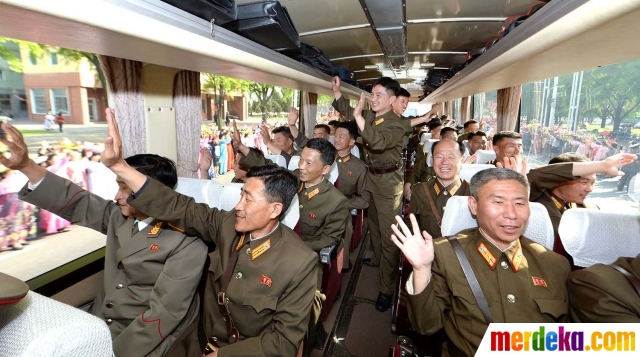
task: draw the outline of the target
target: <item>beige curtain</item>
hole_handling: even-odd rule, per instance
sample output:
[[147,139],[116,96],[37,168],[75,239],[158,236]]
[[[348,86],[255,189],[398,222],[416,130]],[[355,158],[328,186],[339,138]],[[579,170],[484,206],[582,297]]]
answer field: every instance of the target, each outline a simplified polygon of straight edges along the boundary
[[304,133],[307,138],[313,137],[313,129],[316,124],[317,104],[318,95],[315,93],[303,92],[302,99],[304,127]]
[[200,73],[186,70],[178,73],[174,79],[173,104],[175,110],[176,120],[177,146],[178,146],[177,159],[178,177],[186,177],[197,178],[201,117],[201,100]]
[[469,105],[470,101],[470,97],[466,96],[468,97],[463,97],[461,101],[461,123],[464,123],[470,120],[470,107]]
[[511,131],[515,130],[516,123],[518,114],[521,95],[521,85],[497,90],[497,131]]
[[108,98],[110,107],[115,110],[123,146],[123,155],[126,157],[138,154],[146,153],[146,135],[144,105],[144,96],[142,88],[142,62],[100,55],[99,59],[101,67],[105,75],[107,83]]

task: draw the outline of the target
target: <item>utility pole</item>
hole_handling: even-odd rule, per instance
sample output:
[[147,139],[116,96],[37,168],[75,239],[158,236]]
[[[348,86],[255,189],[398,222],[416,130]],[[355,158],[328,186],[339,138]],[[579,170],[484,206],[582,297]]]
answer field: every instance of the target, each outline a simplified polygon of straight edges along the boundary
[[552,93],[550,106],[549,123],[548,127],[553,127],[554,123],[554,119],[557,99],[558,83],[558,77],[554,77],[553,89]]

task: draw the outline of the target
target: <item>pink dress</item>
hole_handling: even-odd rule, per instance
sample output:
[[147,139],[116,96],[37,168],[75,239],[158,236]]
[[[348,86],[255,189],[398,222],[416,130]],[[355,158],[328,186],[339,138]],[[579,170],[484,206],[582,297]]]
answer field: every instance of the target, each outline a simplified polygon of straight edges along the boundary
[[[40,213],[40,220],[39,227],[44,230],[48,234],[57,232],[66,228],[72,224],[70,222],[48,211],[41,208]],[[67,159],[63,159],[59,164],[54,165],[47,168],[47,170],[59,176],[64,178],[69,179],[68,174],[68,170],[67,166],[68,162]]]

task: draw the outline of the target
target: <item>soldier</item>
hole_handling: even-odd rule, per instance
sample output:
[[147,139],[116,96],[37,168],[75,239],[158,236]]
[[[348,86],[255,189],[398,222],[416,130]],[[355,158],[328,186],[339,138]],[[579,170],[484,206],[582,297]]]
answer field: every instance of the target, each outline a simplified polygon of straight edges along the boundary
[[[640,255],[633,258],[622,257],[615,261],[615,268],[611,265],[597,264],[585,269],[575,271],[570,274],[568,282],[568,288],[570,303],[570,317],[573,322],[596,323],[640,323],[640,279]],[[626,274],[619,270],[624,269]]]
[[[318,124],[314,126],[313,137],[316,138],[321,138],[327,140],[329,140],[331,130],[329,126],[324,124]],[[292,130],[292,135],[295,140],[296,136],[297,135],[293,135],[293,131]]]
[[[568,209],[578,207],[583,208],[600,209],[596,206],[587,204],[585,200],[595,185],[597,173],[603,173],[612,176],[624,175],[618,171],[620,167],[633,163],[637,156],[630,154],[620,154],[609,157],[602,161],[589,161],[585,156],[567,153],[558,156],[550,161],[550,165],[543,166],[529,171],[527,177],[531,187],[529,202],[538,202],[544,205],[548,212],[554,229],[555,239],[553,250],[559,254],[563,255],[572,263],[572,258],[565,250],[558,233],[558,228],[562,214]],[[526,171],[526,164],[521,170]]]
[[[208,357],[250,355],[295,356],[308,324],[317,278],[317,254],[307,247],[291,229],[279,223],[296,192],[297,179],[285,169],[273,166],[254,168],[247,173],[248,178],[241,191],[241,198],[234,210],[228,212],[197,203],[191,198],[177,193],[129,167],[122,158],[121,141],[113,112],[107,109],[109,136],[105,140],[104,162],[133,193],[125,200],[128,205],[163,220],[170,221],[175,226],[216,245],[216,250],[209,254],[210,263],[203,292],[203,309],[200,319],[192,324],[179,336],[169,352],[168,356],[202,356],[204,350]],[[141,342],[137,341],[131,345],[136,346]]]
[[477,150],[486,150],[487,146],[487,134],[482,131],[476,131],[474,132],[468,133],[468,141],[469,153],[471,156],[475,154]]
[[[168,351],[176,336],[183,332],[196,318],[200,302],[195,292],[200,280],[208,249],[200,239],[189,235],[146,210],[139,210],[127,204],[126,199],[133,190],[120,177],[116,178],[119,188],[114,201],[106,200],[81,188],[70,181],[50,173],[29,159],[26,145],[21,134],[9,124],[1,124],[12,140],[0,139],[11,151],[10,158],[0,157],[0,162],[6,166],[21,171],[28,177],[29,183],[19,193],[20,199],[52,212],[73,223],[91,228],[106,235],[106,251],[103,283],[91,309],[91,313],[103,319],[110,328],[115,356],[143,355],[148,356],[162,356]],[[141,176],[148,175],[160,181],[157,185],[172,193],[177,181],[175,164],[166,158],[150,154],[142,154],[129,157],[125,160],[129,168]]]
[[464,133],[458,136],[457,141],[462,142],[469,139],[468,137],[470,133],[482,130],[482,126],[478,121],[474,120],[469,120],[463,124],[463,127]]
[[275,135],[273,140],[271,140],[266,125],[261,125],[260,128],[261,135],[264,143],[273,155],[279,155],[284,156],[287,166],[292,156],[300,156],[300,152],[293,147],[294,139],[288,127],[286,126],[281,126],[276,128],[271,132]]
[[382,313],[391,306],[392,296],[396,288],[398,277],[399,253],[396,247],[387,239],[383,239],[391,234],[390,227],[393,222],[393,216],[400,213],[403,187],[402,139],[405,133],[410,131],[410,126],[414,126],[426,121],[440,107],[435,104],[431,111],[422,117],[403,122],[393,110],[400,87],[397,81],[387,77],[380,78],[373,85],[371,96],[371,109],[363,112],[364,100],[362,93],[357,108],[351,108],[347,99],[342,96],[339,77],[335,77],[332,85],[335,99],[332,106],[348,120],[355,120],[364,143],[364,160],[368,167],[367,189],[371,194],[371,200],[368,211],[370,236],[375,257],[363,260],[363,264],[370,266],[380,266],[380,282],[379,293],[376,303],[376,309]]
[[[564,322],[567,318],[568,302],[566,282],[570,269],[568,262],[563,257],[552,252],[522,235],[530,215],[528,200],[528,183],[523,176],[511,170],[495,168],[481,171],[471,178],[470,210],[477,217],[478,227],[462,231],[452,237],[433,240],[425,231],[421,233],[415,216],[410,216],[413,232],[397,217],[398,226],[394,225],[392,239],[412,265],[413,271],[407,282],[408,300],[412,325],[422,334],[432,334],[444,327],[449,341],[445,349],[450,356],[474,355],[484,335],[489,323]],[[457,253],[467,263],[475,274],[477,281],[465,274],[458,262]],[[477,299],[474,292],[480,292]]]
[[410,201],[409,212],[415,215],[421,229],[427,231],[427,233],[433,237],[441,237],[442,235],[440,228],[445,206],[449,198],[454,195],[463,196],[470,196],[470,190],[469,183],[458,176],[462,166],[462,156],[464,152],[464,145],[454,140],[443,140],[435,143],[432,147],[433,157],[433,167],[435,175],[425,182],[416,184],[412,186],[412,200]]
[[[518,133],[511,131],[502,131],[493,136],[492,142],[493,148],[496,154],[496,158],[486,164],[496,165],[496,163],[503,163],[507,162],[510,158],[514,158],[517,162],[521,162],[522,148],[522,136]],[[504,161],[506,157],[507,161]]]

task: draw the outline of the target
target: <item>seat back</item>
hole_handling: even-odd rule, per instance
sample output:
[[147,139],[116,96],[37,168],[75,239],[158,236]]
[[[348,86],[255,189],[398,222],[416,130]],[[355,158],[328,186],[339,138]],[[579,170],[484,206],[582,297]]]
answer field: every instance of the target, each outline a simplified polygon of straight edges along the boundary
[[300,156],[299,156],[295,155],[297,156],[292,156],[287,167],[289,169],[287,170],[293,171],[297,169],[298,169],[299,162],[300,160]]
[[338,162],[333,161],[335,162],[331,165],[331,169],[328,175],[328,179],[334,186],[339,176],[339,169],[337,163]]
[[424,144],[427,141],[431,139],[432,135],[432,134],[428,132],[424,132],[422,133],[421,134],[420,143]]
[[476,152],[477,158],[476,162],[479,164],[485,164],[491,161],[496,159],[496,155],[495,151],[491,150],[477,150]]
[[352,155],[358,158],[360,158],[360,151],[357,145],[354,145],[351,149],[350,151]]
[[640,239],[637,238],[640,231],[640,214],[619,211],[613,212],[607,212],[598,210],[574,208],[564,212],[559,225],[558,232],[566,252],[573,257],[574,265],[581,267],[588,267],[597,263],[610,264],[620,257],[634,257],[640,254]]
[[300,217],[299,204],[299,200],[297,195],[295,194],[291,204],[286,212],[284,217],[281,222],[285,225],[293,230],[298,222]]
[[241,189],[244,184],[242,183],[229,183],[222,188],[220,195],[219,204],[218,208],[227,211],[232,211],[238,203],[240,199],[241,195]]
[[277,165],[284,168],[288,168],[287,167],[286,161],[284,157],[280,155],[265,155],[265,158],[270,160]]
[[487,169],[491,168],[495,168],[495,166],[494,165],[486,164],[462,164],[462,167],[459,175],[460,177],[461,178],[465,180],[470,181],[473,176],[478,172]]
[[221,193],[222,195],[223,186],[220,182],[211,180],[209,185],[207,193],[208,199],[208,205],[211,207],[215,207],[219,209]]
[[638,175],[636,175],[629,181],[628,185],[628,189],[627,193],[629,197],[633,199],[635,202],[640,203],[640,180],[637,180]]
[[178,182],[177,186],[175,190],[179,193],[193,198],[198,203],[205,203],[211,206],[216,204],[218,202],[209,202],[209,187],[212,181],[210,180],[198,179],[192,178],[178,177]]
[[[477,227],[477,222],[471,213],[468,204],[468,196],[451,196],[447,202],[442,221],[441,228],[443,236],[447,236],[454,235],[463,230],[471,228]],[[541,203],[529,202],[531,214],[523,235],[528,238],[542,245],[548,249],[552,250],[554,243],[554,234],[553,227],[546,208]]]
[[78,357],[82,356],[111,357],[113,353],[111,334],[108,327],[103,320],[76,308],[30,291],[23,299],[12,305],[3,306],[0,313],[0,356],[48,356],[52,357],[65,356]]

